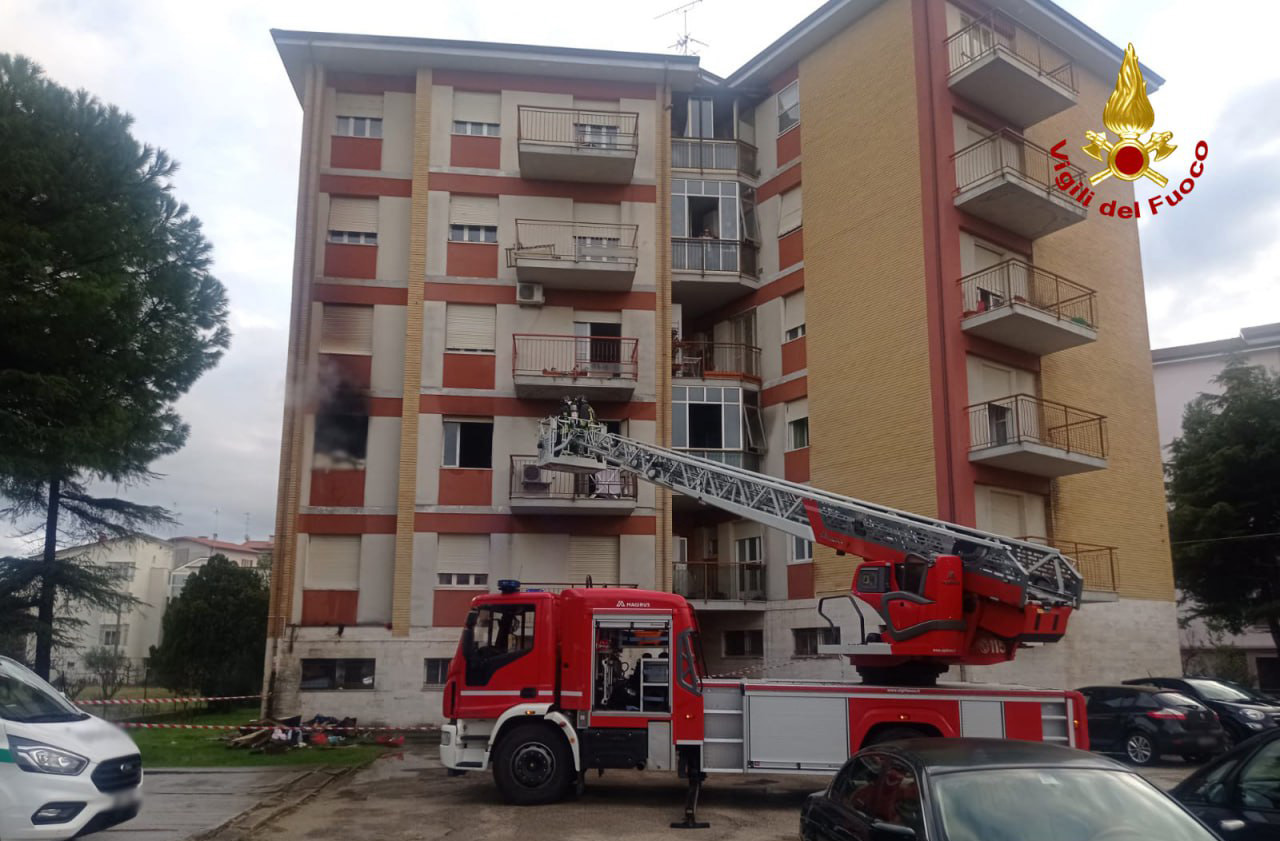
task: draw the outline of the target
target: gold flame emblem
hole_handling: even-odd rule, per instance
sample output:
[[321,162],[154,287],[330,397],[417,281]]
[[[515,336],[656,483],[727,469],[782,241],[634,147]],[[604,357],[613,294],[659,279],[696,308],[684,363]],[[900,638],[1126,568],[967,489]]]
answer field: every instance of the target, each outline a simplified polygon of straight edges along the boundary
[[1127,181],[1134,181],[1145,176],[1163,188],[1168,184],[1167,178],[1151,168],[1151,162],[1163,160],[1178,147],[1170,144],[1173,132],[1152,132],[1145,142],[1140,139],[1142,134],[1150,130],[1155,120],[1154,111],[1147,95],[1146,88],[1134,47],[1130,42],[1126,50],[1115,87],[1104,108],[1103,121],[1107,129],[1120,137],[1119,142],[1112,143],[1105,132],[1086,131],[1089,144],[1081,148],[1085,153],[1106,164],[1107,168],[1091,176],[1090,183],[1095,185],[1112,176]]

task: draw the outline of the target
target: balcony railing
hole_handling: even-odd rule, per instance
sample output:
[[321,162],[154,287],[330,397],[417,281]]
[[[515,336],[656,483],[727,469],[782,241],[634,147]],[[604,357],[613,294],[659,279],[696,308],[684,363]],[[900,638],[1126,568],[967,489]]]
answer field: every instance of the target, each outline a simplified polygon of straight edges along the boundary
[[673,376],[677,378],[743,378],[760,379],[760,348],[744,344],[697,341],[680,341],[673,344]]
[[678,271],[703,273],[714,272],[733,273],[757,277],[758,271],[756,246],[751,242],[708,238],[673,238],[672,243],[673,270]]
[[740,450],[706,450],[682,448],[676,447],[675,449],[682,453],[735,467],[756,471],[760,469],[760,454],[755,452]]
[[638,373],[638,342],[636,338],[618,337],[530,334],[513,334],[513,374],[517,376],[531,376],[621,379],[635,381]]
[[1077,92],[1072,62],[1061,60],[1064,54],[1050,42],[1004,13],[994,10],[948,38],[946,42],[949,60],[949,70],[952,75],[998,50],[1003,50],[1036,75],[1049,77],[1073,92]]
[[637,481],[635,475],[613,468],[607,468],[591,474],[573,474],[542,469],[537,465],[537,455],[511,455],[510,460],[510,482],[509,495],[511,499],[597,500],[635,500],[637,495]]
[[1117,590],[1118,577],[1116,563],[1116,547],[1090,544],[1061,540],[1053,540],[1040,536],[1023,536],[1018,539],[1052,546],[1074,561],[1076,567],[1083,577],[1086,590],[1113,592]]
[[740,140],[696,138],[672,138],[672,168],[683,169],[735,171],[752,178],[758,175],[757,147]]
[[[956,152],[953,156],[956,168],[957,194],[978,185],[984,181],[1002,176],[1016,177],[1045,191],[1058,189],[1054,183],[1054,160],[1048,151],[1008,129],[1002,129]],[[1079,167],[1070,165],[1062,171],[1069,171],[1078,184],[1083,178],[1085,172]]]
[[733,601],[762,601],[766,599],[765,566],[763,562],[742,563],[733,562],[729,563],[674,563],[673,591],[687,599]]
[[1036,444],[1099,459],[1106,457],[1107,445],[1104,417],[1058,403],[1020,394],[967,407],[970,431],[971,452],[1017,444]]
[[1017,304],[1023,304],[1053,316],[1059,320],[1070,321],[1085,327],[1096,327],[1095,291],[1017,259],[1009,259],[994,266],[966,276],[960,279],[965,317]]
[[636,242],[638,226],[603,223],[516,219],[516,246],[507,249],[507,267],[517,267],[521,260],[536,261],[558,261],[590,267],[615,265],[634,269],[638,258]]
[[638,114],[634,112],[610,112],[529,106],[518,106],[518,141],[522,144],[539,144],[575,150],[624,151],[635,153],[637,147],[637,128]]

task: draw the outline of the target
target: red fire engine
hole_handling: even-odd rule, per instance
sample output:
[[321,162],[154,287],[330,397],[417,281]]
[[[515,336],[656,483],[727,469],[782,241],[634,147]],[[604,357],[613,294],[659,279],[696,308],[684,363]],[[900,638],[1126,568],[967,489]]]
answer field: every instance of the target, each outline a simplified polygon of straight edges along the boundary
[[698,788],[706,773],[833,773],[854,751],[874,742],[913,736],[1000,736],[1088,747],[1082,697],[1075,692],[936,683],[950,665],[989,664],[1013,659],[1019,647],[1061,639],[1071,611],[1078,607],[1083,581],[1071,563],[1054,549],[848,498],[614,435],[589,420],[586,406],[543,422],[539,462],[547,469],[582,473],[617,468],[743,517],[862,557],[851,592],[876,613],[878,630],[869,632],[858,608],[858,639],[844,639],[821,599],[818,610],[840,641],[819,646],[819,652],[847,656],[862,676],[862,683],[708,678],[703,664],[696,615],[683,597],[671,593],[613,587],[572,587],[557,593],[522,589],[518,581],[499,582],[500,593],[474,599],[445,687],[441,760],[453,773],[492,768],[499,790],[511,803],[532,804],[555,800],[582,783],[590,769],[677,770],[691,782],[684,826],[693,825]]

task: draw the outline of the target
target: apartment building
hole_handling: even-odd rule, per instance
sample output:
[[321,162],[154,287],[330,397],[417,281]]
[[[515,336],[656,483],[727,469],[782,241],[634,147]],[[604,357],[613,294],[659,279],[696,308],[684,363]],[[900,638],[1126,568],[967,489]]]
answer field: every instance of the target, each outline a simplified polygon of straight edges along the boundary
[[[540,471],[533,462],[536,423],[565,397],[588,396],[603,421],[626,435],[905,509],[1062,545],[1083,567],[1089,599],[1066,642],[966,676],[1062,686],[1177,668],[1177,638],[1136,225],[1097,217],[1052,187],[1048,146],[1098,126],[1122,51],[1049,2],[948,3],[943,0],[832,0],[725,79],[702,70],[696,57],[301,32],[272,33],[304,110],[293,306],[267,674],[277,708],[408,722],[438,717],[440,686],[470,599],[508,577],[552,587],[585,580],[676,590],[698,607],[711,670],[831,677],[852,674],[847,664],[817,656],[819,596],[847,592],[857,561],[730,517],[609,470],[583,478]],[[1132,199],[1131,184],[1104,182],[1095,201]]]

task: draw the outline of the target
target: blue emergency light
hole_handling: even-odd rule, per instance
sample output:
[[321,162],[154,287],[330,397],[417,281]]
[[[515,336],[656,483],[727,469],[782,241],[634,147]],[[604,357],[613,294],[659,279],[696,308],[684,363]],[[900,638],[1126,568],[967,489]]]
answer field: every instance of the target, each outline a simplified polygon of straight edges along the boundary
[[520,592],[521,584],[518,580],[510,579],[500,579],[497,583],[498,591],[503,594],[512,594]]

